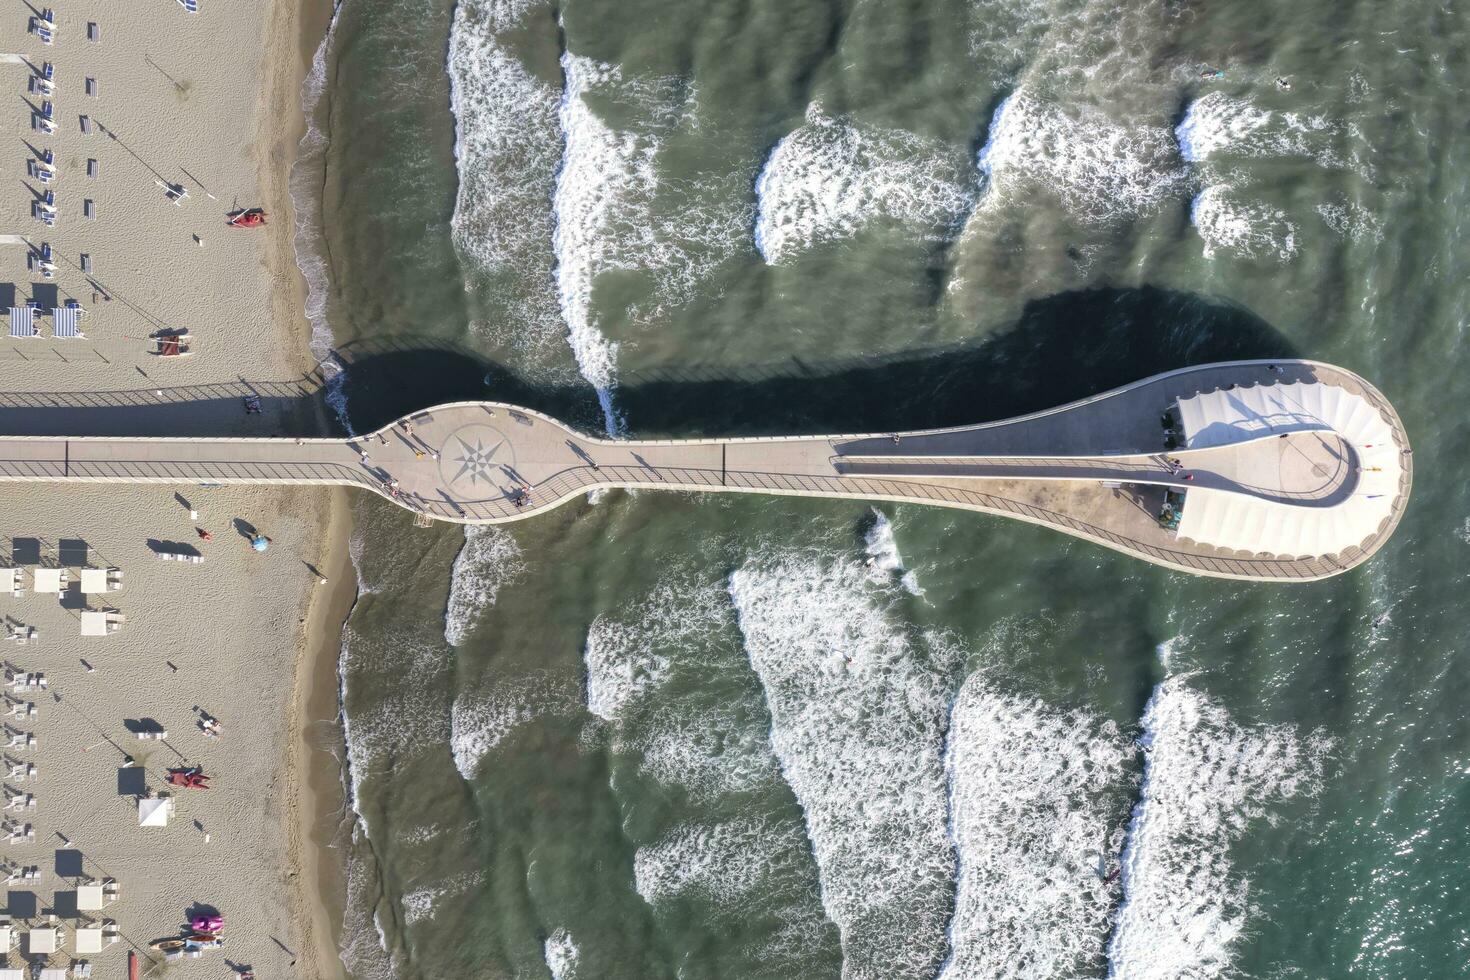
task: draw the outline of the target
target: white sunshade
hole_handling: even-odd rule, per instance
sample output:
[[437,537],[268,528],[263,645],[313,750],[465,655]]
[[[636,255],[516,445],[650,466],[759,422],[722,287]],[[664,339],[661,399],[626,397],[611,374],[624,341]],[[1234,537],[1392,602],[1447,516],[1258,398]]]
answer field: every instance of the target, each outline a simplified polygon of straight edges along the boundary
[[1387,419],[1361,396],[1322,382],[1296,383],[1211,391],[1178,401],[1188,449],[1225,445],[1293,431],[1332,431],[1352,447],[1361,470],[1351,496],[1332,506],[1297,505],[1223,490],[1200,488],[1188,490],[1177,536],[1211,546],[1252,553],[1293,557],[1335,555],[1369,538],[1392,512],[1402,470],[1400,452]]
[[57,952],[57,929],[50,927],[31,929],[27,934],[27,954],[51,954]]
[[79,319],[82,312],[79,307],[62,307],[52,309],[53,319],[53,335],[58,339],[76,338],[83,337],[79,325]]
[[77,888],[77,908],[82,911],[94,911],[102,909],[104,905],[103,889],[101,885],[82,885]]
[[146,827],[166,827],[172,812],[172,797],[149,797],[138,800],[139,826]]
[[10,337],[17,338],[28,338],[37,336],[38,332],[34,322],[36,309],[29,307],[11,307],[10,312]]
[[37,980],[68,980],[67,970],[63,968],[48,967],[41,970],[38,976]]
[[103,949],[103,935],[101,927],[83,927],[75,930],[74,938],[75,952],[79,954],[98,953]]
[[61,590],[61,580],[62,570],[54,568],[38,568],[34,570],[35,592],[40,593],[59,594]]
[[80,591],[87,594],[107,592],[108,588],[106,569],[81,569],[80,576]]
[[104,636],[108,634],[106,616],[104,612],[87,610],[82,612],[80,618],[80,632],[82,636]]
[[15,968],[0,968],[0,980],[26,980],[24,970]]

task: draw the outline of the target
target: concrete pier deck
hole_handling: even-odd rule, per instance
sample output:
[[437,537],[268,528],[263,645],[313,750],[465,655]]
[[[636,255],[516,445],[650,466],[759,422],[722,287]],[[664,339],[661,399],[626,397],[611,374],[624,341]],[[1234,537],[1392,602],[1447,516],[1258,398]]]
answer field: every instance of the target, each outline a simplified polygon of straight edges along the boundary
[[[598,487],[767,493],[923,503],[998,514],[1044,525],[1194,575],[1298,582],[1329,577],[1368,559],[1390,536],[1408,500],[1412,477],[1408,440],[1397,414],[1377,390],[1349,371],[1310,361],[1220,363],[1183,369],[1040,413],[990,424],[914,432],[686,440],[613,440],[588,436],[534,411],[492,402],[456,403],[428,409],[377,432],[351,439],[221,439],[0,437],[0,481],[192,484],[340,484],[362,487],[430,518],[465,523],[491,523],[530,518]],[[1291,555],[1239,552],[1183,539],[1157,519],[1166,491],[1203,489],[1326,513],[1361,492],[1359,451],[1340,433],[1320,430],[1269,433],[1230,445],[1165,450],[1160,418],[1180,400],[1204,392],[1309,381],[1341,388],[1368,403],[1388,427],[1404,464],[1379,526],[1333,554]]]

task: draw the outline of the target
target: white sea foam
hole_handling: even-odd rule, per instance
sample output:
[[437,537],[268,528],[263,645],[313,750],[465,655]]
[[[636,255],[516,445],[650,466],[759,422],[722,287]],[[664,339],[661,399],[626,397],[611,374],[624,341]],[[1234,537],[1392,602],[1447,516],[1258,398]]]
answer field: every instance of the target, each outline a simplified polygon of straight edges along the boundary
[[914,571],[906,569],[899,551],[892,524],[884,513],[873,508],[874,522],[865,535],[866,551],[871,561],[869,566],[875,578],[880,581],[896,576],[910,593],[917,596],[923,594]]
[[523,350],[558,344],[565,335],[555,297],[552,243],[554,227],[549,202],[562,152],[557,88],[533,76],[499,41],[498,33],[515,25],[531,8],[542,5],[544,0],[465,0],[455,7],[447,66],[451,87],[451,107],[456,123],[456,159],[459,181],[452,228],[455,246],[479,268],[491,274],[513,277],[519,284],[516,303],[504,312],[515,328],[495,330],[499,340]]
[[784,775],[800,803],[818,867],[823,907],[841,934],[845,979],[930,977],[942,959],[955,863],[947,828],[943,738],[949,695],[948,664],[934,663],[918,641],[888,621],[882,606],[883,592],[873,585],[859,562],[789,555],[749,561],[731,575],[729,587],[748,655],[764,689],[772,720],[771,740]]
[[626,737],[626,746],[641,753],[640,771],[665,784],[684,788],[697,801],[712,804],[724,795],[752,791],[780,777],[765,730],[751,727],[751,713],[746,705],[725,703],[702,708],[693,716],[676,706],[654,708],[637,735]]
[[567,714],[579,705],[579,700],[567,683],[547,674],[539,673],[501,681],[487,691],[462,694],[456,698],[451,710],[449,741],[456,767],[465,779],[473,778],[482,759],[497,748],[505,739],[522,726],[546,714]]
[[848,119],[828,116],[816,102],[808,107],[805,124],[782,138],[772,151],[756,181],[757,210],[754,245],[769,265],[786,261],[813,245],[848,236],[878,217],[932,227],[951,223],[973,204],[976,182],[962,160],[954,159],[938,145],[905,131],[861,126]]
[[1124,125],[1092,107],[1065,107],[1034,95],[1024,87],[1010,94],[997,109],[977,162],[987,181],[982,205],[987,208],[1024,201],[1039,190],[1049,191],[1065,204],[1076,219],[1091,222],[1104,222],[1150,214],[1183,192],[1188,178],[1171,133],[1166,128],[1148,125]]
[[558,928],[549,935],[544,944],[544,959],[552,980],[577,980],[577,969],[580,959],[580,950],[568,931],[563,928]]
[[386,938],[376,912],[380,885],[370,852],[358,835],[365,834],[365,828],[354,828],[353,843],[346,866],[346,893],[343,912],[343,924],[339,954],[341,961],[351,976],[365,980],[395,980],[395,973],[387,949]]
[[749,818],[710,825],[686,824],[649,846],[639,848],[634,859],[635,888],[651,906],[672,897],[696,893],[717,904],[731,905],[769,880],[777,865],[790,862],[801,854],[806,844],[798,829],[789,824]]
[[450,588],[446,607],[444,633],[446,641],[453,646],[460,646],[467,636],[477,615],[485,608],[493,604],[501,588],[516,579],[525,569],[522,553],[512,534],[504,528],[488,525],[466,525],[464,533],[465,541],[453,564]]
[[1328,167],[1342,166],[1342,161],[1332,149],[1331,142],[1341,130],[1340,125],[1323,116],[1260,109],[1245,99],[1233,98],[1220,92],[1210,92],[1191,103],[1175,132],[1180,152],[1185,160],[1197,163],[1222,155],[1241,157],[1306,157]]
[[950,781],[952,830],[959,858],[959,879],[950,934],[952,953],[940,979],[1083,976],[1103,958],[1116,889],[1106,872],[1121,843],[1122,829],[1118,804],[1129,785],[1133,749],[1111,724],[1078,712],[1059,712],[1039,702],[1000,694],[980,675],[972,675],[963,686],[953,706],[946,763]]
[[660,583],[649,597],[624,614],[599,616],[589,629],[583,655],[587,673],[587,710],[607,722],[620,718],[628,708],[663,682],[669,673],[671,653],[724,620],[726,606],[719,591],[671,578]]
[[1315,210],[1331,230],[1354,242],[1380,243],[1383,238],[1382,221],[1366,208],[1343,198],[1336,201],[1321,203]]
[[1233,948],[1246,926],[1249,914],[1248,883],[1231,865],[1231,847],[1256,821],[1273,819],[1273,808],[1284,800],[1316,792],[1319,786],[1328,744],[1320,737],[1301,734],[1287,726],[1238,726],[1219,703],[1190,687],[1187,675],[1173,677],[1156,686],[1142,721],[1145,766],[1139,801],[1133,811],[1122,863],[1124,899],[1109,950],[1110,976],[1143,979],[1223,977],[1230,973]]
[[1191,205],[1191,222],[1203,239],[1205,257],[1214,257],[1220,249],[1245,258],[1269,258],[1284,263],[1297,255],[1296,227],[1284,212],[1259,201],[1243,200],[1229,185],[1209,185],[1198,194]]
[[464,895],[479,885],[483,880],[479,871],[470,871],[454,875],[431,884],[404,892],[400,898],[405,924],[410,925],[433,918],[439,903],[444,899]]

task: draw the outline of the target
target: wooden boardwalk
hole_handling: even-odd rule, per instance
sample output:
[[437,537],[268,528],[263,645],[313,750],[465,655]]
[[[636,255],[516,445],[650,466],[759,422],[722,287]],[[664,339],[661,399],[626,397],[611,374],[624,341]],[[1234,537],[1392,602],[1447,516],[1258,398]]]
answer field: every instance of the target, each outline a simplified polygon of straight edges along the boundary
[[[1376,390],[1352,373],[1310,361],[1221,363],[1183,369],[1045,412],[986,425],[903,433],[690,440],[606,440],[574,431],[552,418],[514,406],[482,402],[438,406],[372,434],[351,439],[225,439],[0,437],[0,481],[344,485],[361,487],[436,520],[492,524],[534,516],[599,487],[767,493],[923,503],[998,514],[1044,525],[1181,571],[1221,577],[1294,581],[1319,579],[1342,572],[1371,556],[1391,534],[1408,500],[1411,480],[1407,437],[1395,412]],[[1187,483],[1165,462],[1160,416],[1179,398],[1203,391],[1298,380],[1335,384],[1367,399],[1389,423],[1407,462],[1390,514],[1370,537],[1336,555],[1292,559],[1227,551],[1179,539],[1155,520],[1165,490],[1208,487],[1306,506],[1329,506],[1352,491],[1355,481],[1342,440],[1321,431],[1200,450],[1170,451],[1195,478]]]

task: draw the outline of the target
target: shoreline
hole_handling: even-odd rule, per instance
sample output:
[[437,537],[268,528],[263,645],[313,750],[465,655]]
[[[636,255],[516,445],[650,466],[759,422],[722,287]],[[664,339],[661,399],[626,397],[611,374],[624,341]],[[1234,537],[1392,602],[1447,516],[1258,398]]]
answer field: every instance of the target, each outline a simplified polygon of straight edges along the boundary
[[[341,753],[346,750],[339,715],[337,673],[342,628],[356,593],[356,575],[350,561],[351,512],[345,491],[335,487],[323,495],[324,524],[318,538],[322,573],[329,584],[310,586],[297,653],[285,733],[283,831],[298,976],[307,980],[335,980],[348,976],[339,954],[346,883],[346,857],[339,845],[345,796]],[[313,348],[313,325],[307,314],[309,286],[297,256],[297,217],[291,182],[309,123],[302,95],[316,52],[331,22],[336,0],[276,0],[263,20],[265,39],[257,109],[259,121],[253,148],[263,201],[277,219],[269,225],[264,264],[270,281],[275,341],[298,376],[316,373],[319,363]],[[330,421],[319,411],[293,413],[297,431],[326,432]]]
[[327,524],[322,536],[323,573],[329,585],[314,587],[298,648],[283,767],[287,789],[283,820],[287,845],[287,875],[291,882],[292,919],[298,932],[298,976],[312,980],[346,977],[339,953],[342,913],[345,902],[345,854],[341,848],[346,800],[341,752],[344,746],[338,703],[337,665],[341,644],[341,629],[356,596],[356,577],[348,551],[352,526],[345,489],[333,487],[326,496]]

